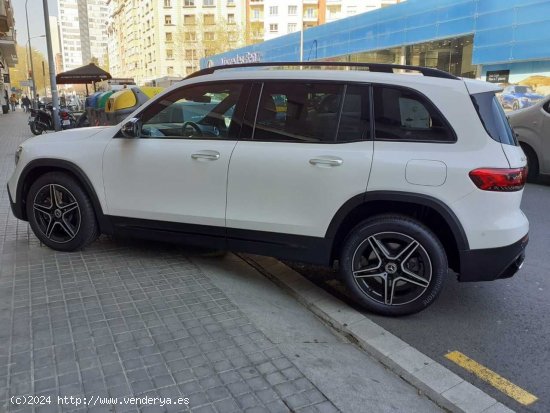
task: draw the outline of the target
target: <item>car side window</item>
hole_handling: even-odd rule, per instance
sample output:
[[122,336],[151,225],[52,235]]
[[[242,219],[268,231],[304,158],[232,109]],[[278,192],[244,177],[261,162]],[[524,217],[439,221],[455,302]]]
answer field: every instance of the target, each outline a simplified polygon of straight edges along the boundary
[[375,140],[401,141],[436,142],[456,142],[456,136],[442,115],[429,100],[418,93],[409,89],[390,86],[374,86]]
[[550,100],[548,101],[543,105],[543,109],[544,109],[546,113],[550,114]]
[[343,95],[343,85],[328,83],[275,82],[264,82],[258,102],[253,139],[263,141],[315,143],[331,142],[335,141],[341,103]]
[[364,140],[371,138],[370,105],[369,86],[363,85],[348,85],[345,90],[345,95],[340,116],[337,138],[337,142],[341,143],[346,142],[352,142]]
[[141,116],[142,127],[141,132],[141,138],[220,139],[237,139],[240,127],[236,114],[236,110],[243,87],[241,83],[212,83],[180,88],[165,96],[145,109]]

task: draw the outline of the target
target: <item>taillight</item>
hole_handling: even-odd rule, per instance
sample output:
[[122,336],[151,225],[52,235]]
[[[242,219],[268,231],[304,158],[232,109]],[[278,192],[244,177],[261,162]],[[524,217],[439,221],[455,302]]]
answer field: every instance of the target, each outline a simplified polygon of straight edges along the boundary
[[473,170],[468,174],[476,186],[482,190],[490,191],[511,192],[521,190],[525,185],[527,177],[527,167],[520,168],[507,169],[487,168],[481,168]]

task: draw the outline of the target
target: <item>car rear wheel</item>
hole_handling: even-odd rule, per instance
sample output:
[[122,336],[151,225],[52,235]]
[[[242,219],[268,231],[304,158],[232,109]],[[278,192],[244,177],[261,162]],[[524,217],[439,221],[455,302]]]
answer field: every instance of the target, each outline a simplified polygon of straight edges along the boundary
[[512,105],[512,109],[514,110],[518,110],[520,108],[519,103],[518,101],[514,101]]
[[423,310],[433,302],[441,290],[448,271],[448,266],[445,251],[437,237],[426,227],[417,221],[401,215],[381,215],[362,222],[354,228],[345,241],[340,255],[340,272],[354,298],[360,305],[373,312],[391,316],[411,314]]
[[31,186],[27,195],[26,208],[30,225],[34,233],[41,242],[53,249],[61,251],[73,251],[81,249],[96,239],[100,235],[92,204],[88,196],[75,179],[68,175],[60,172],[50,172],[39,177]]
[[520,144],[527,158],[528,172],[527,181],[531,183],[536,183],[539,178],[539,165],[538,158],[536,154],[533,149],[529,146],[524,144]]

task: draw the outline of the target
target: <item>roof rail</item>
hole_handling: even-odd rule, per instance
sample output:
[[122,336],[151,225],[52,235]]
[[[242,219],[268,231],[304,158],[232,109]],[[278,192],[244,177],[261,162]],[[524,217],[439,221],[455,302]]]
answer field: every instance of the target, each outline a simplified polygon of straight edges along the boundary
[[215,66],[199,70],[187,76],[185,79],[188,79],[205,75],[211,74],[219,70],[233,69],[238,68],[273,67],[284,67],[288,66],[301,67],[350,67],[367,68],[371,72],[376,72],[393,73],[393,69],[402,69],[420,72],[425,76],[452,79],[459,79],[459,78],[447,72],[437,69],[418,66],[393,64],[379,63],[340,62],[325,62],[316,61],[312,62],[274,62],[244,63]]

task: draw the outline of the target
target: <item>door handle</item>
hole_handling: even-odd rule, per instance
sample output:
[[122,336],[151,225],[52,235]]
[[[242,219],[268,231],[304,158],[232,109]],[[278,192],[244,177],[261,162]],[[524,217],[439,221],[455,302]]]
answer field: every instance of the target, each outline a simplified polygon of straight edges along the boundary
[[339,158],[333,157],[329,157],[325,158],[313,158],[309,160],[309,163],[315,166],[331,166],[329,167],[339,166],[343,164],[343,160]]
[[197,160],[202,160],[200,159],[209,160],[217,160],[221,157],[220,156],[219,152],[215,151],[210,151],[204,150],[206,151],[200,151],[191,155],[191,158]]

